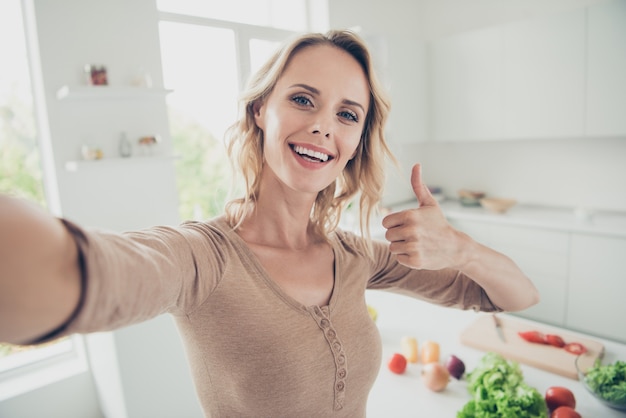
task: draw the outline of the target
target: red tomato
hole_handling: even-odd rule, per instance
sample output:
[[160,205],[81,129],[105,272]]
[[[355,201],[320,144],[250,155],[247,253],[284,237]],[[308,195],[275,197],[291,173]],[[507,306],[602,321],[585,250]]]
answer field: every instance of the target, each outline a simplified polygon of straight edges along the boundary
[[407,363],[407,359],[403,355],[395,352],[388,362],[388,367],[391,372],[398,374],[403,374],[406,369]]
[[585,346],[581,344],[576,342],[571,342],[573,343],[569,343],[564,346],[564,349],[569,352],[576,355],[584,354],[587,350]]
[[545,339],[548,344],[555,346],[560,348],[565,346],[565,342],[564,341],[560,336],[552,334],[546,334]]
[[574,394],[567,388],[558,386],[554,386],[548,388],[545,394],[545,400],[549,410],[552,411],[562,406],[567,406],[572,408],[576,408],[576,400]]
[[572,408],[567,406],[562,406],[554,410],[550,416],[550,418],[582,418],[581,415]]
[[528,342],[536,343],[545,344],[547,343],[543,334],[537,331],[526,331],[524,332],[518,332],[518,335]]

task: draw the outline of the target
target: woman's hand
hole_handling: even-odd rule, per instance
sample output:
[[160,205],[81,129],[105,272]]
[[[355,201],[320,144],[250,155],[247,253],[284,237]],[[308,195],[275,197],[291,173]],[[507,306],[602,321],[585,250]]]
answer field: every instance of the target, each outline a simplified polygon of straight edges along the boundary
[[513,311],[522,310],[539,302],[539,295],[534,285],[510,258],[473,240],[468,235],[454,229],[447,221],[439,205],[422,181],[420,164],[416,164],[412,169],[411,183],[419,204],[418,208],[391,214],[383,219],[383,225],[387,230],[385,237],[390,241],[390,252],[395,254],[399,263],[415,269],[437,270],[447,268],[459,270],[482,287],[496,305],[504,310]]
[[439,205],[422,181],[420,164],[416,164],[413,168],[411,178],[411,183],[419,204],[418,208],[412,209],[390,214],[383,219],[383,225],[387,230],[385,237],[390,243],[390,251],[397,256],[397,260],[404,265],[416,269],[423,269],[436,270],[446,268],[460,269],[464,262],[466,246],[471,244],[469,237],[454,229],[447,221]]

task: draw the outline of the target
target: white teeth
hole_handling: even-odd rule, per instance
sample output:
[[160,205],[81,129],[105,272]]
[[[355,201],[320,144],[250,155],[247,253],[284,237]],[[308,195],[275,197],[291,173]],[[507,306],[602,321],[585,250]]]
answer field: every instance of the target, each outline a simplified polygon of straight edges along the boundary
[[295,145],[294,147],[294,151],[299,154],[304,155],[318,159],[323,162],[325,162],[329,159],[328,155],[321,152],[308,149],[301,146]]

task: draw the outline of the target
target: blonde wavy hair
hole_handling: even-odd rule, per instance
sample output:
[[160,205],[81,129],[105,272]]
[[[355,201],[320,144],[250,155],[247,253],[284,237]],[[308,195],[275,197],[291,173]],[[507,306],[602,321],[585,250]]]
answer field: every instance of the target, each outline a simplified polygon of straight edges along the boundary
[[228,154],[234,166],[243,176],[245,191],[244,197],[228,202],[225,210],[228,221],[236,229],[253,210],[260,185],[260,176],[264,161],[263,152],[264,140],[262,130],[255,124],[254,105],[265,100],[270,94],[292,58],[298,52],[306,48],[319,45],[329,45],[348,52],[362,67],[370,87],[370,103],[361,138],[354,158],[350,160],[336,181],[318,193],[310,217],[314,232],[324,239],[328,239],[329,234],[336,229],[343,209],[360,193],[359,203],[360,225],[361,234],[369,238],[369,222],[382,196],[385,178],[384,171],[386,157],[395,160],[385,141],[384,128],[390,108],[390,103],[375,76],[369,51],[363,40],[350,31],[333,30],[324,34],[316,33],[301,35],[285,45],[252,77],[240,100],[238,121],[230,127],[226,134]]

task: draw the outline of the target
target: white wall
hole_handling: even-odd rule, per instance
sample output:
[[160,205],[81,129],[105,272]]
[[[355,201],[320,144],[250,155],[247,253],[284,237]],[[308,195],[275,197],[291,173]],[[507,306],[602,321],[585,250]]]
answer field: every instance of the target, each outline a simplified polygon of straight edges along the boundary
[[13,418],[37,418],[41,417],[52,418],[103,418],[98,402],[92,379],[89,373],[82,373],[54,384],[48,385],[23,395],[0,402],[0,417]]
[[626,138],[585,138],[572,140],[547,140],[525,141],[425,144],[412,147],[412,155],[425,161],[424,169],[429,183],[440,185],[446,192],[454,197],[457,190],[464,188],[472,190],[484,190],[491,196],[512,197],[523,203],[534,205],[599,210],[626,211]]
[[162,87],[162,77],[157,15],[154,0],[144,0],[129,2],[119,0],[106,2],[69,0],[42,1],[35,0],[35,5],[42,71],[56,171],[63,215],[83,224],[117,230],[132,229],[151,226],[157,223],[178,224],[177,196],[173,164],[119,164],[107,167],[94,164],[76,172],[68,172],[65,168],[66,161],[80,159],[80,149],[83,144],[101,147],[105,158],[118,157],[118,141],[123,130],[134,143],[141,136],[156,134],[164,137],[158,151],[165,155],[171,154],[168,118],[164,99],[132,99],[118,100],[114,98],[72,99],[59,101],[56,96],[58,89],[64,86],[75,87],[85,85],[83,70],[84,64],[104,64],[107,68],[110,88],[131,86],[140,67],[151,74],[155,87]]
[[[397,47],[389,50],[387,68],[391,76],[392,113],[389,130],[393,148],[401,163],[401,175],[391,172],[384,203],[391,204],[413,198],[408,179],[410,167],[416,162],[423,162],[425,180],[428,184],[442,186],[447,195],[455,197],[458,189],[467,188],[483,190],[493,196],[514,197],[522,203],[551,206],[626,211],[626,138],[598,138],[493,142],[439,143],[423,141],[428,139],[428,105],[429,85],[419,78],[425,75],[423,50],[425,42],[440,37],[469,30],[574,9],[606,0],[513,0],[504,2],[497,0],[424,0],[416,2],[400,0],[378,1],[334,0],[329,5],[331,27],[361,26],[364,33],[373,32]],[[411,143],[407,141],[414,138],[419,141]]]
[[422,18],[419,22],[423,34],[426,39],[432,39],[464,31],[510,22],[523,20],[545,15],[574,9],[588,5],[605,2],[607,0],[509,0],[505,1],[491,0],[473,0],[469,1],[457,0],[420,0],[422,6],[421,13]]

